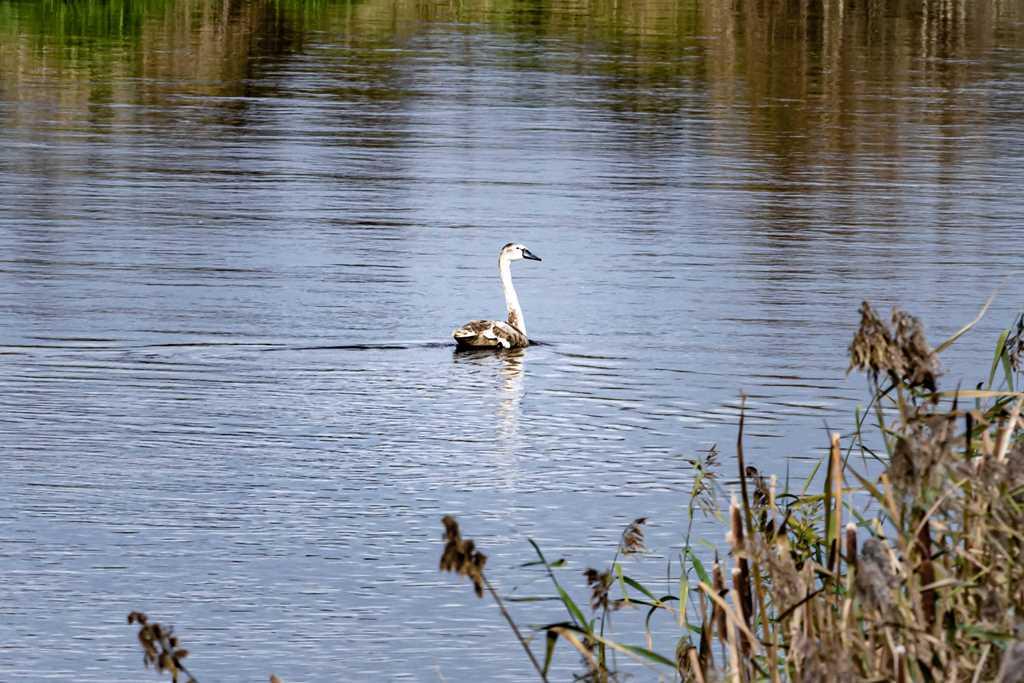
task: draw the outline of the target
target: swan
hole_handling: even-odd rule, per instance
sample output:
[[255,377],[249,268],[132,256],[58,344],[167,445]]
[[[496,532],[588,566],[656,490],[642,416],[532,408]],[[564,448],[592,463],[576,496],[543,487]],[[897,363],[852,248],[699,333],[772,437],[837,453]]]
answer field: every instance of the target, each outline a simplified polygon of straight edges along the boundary
[[483,320],[474,320],[454,330],[453,336],[459,348],[502,348],[506,349],[524,347],[530,344],[521,307],[512,282],[510,265],[512,261],[525,259],[539,261],[543,260],[520,243],[509,243],[501,248],[498,261],[500,277],[505,298],[508,315],[506,321]]

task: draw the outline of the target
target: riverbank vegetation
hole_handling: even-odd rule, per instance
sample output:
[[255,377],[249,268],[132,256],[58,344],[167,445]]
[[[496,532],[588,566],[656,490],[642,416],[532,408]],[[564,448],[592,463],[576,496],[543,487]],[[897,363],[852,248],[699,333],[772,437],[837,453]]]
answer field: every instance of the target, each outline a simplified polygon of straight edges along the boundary
[[[974,323],[933,349],[926,341],[921,324],[906,312],[894,311],[888,324],[865,302],[859,328],[849,348],[851,369],[866,373],[872,392],[867,410],[858,413],[854,432],[844,437],[834,433],[818,473],[796,491],[785,488],[744,462],[742,413],[736,450],[739,479],[729,502],[722,501],[716,450],[693,462],[695,477],[690,499],[691,518],[701,510],[720,515],[730,530],[720,556],[702,559],[691,543],[689,529],[675,563],[674,592],[664,595],[627,574],[620,557],[644,550],[643,518],[629,525],[608,566],[566,575],[564,560],[549,561],[535,543],[536,561],[550,579],[554,598],[565,607],[565,619],[536,627],[526,636],[486,573],[486,555],[463,535],[456,519],[445,517],[441,569],[469,577],[479,597],[488,592],[517,636],[539,679],[548,681],[555,650],[568,646],[578,653],[583,671],[577,679],[598,682],[621,680],[616,657],[630,657],[656,669],[663,679],[691,681],[1024,681],[1024,430],[1021,425],[1024,319],[1019,318],[999,338],[994,359],[976,390],[942,390],[938,356]],[[658,652],[652,643],[667,630],[676,630],[674,651]],[[638,619],[616,618],[616,624],[640,623],[635,632],[614,632],[610,616],[631,611]],[[573,579],[590,594],[589,606],[571,598]]]

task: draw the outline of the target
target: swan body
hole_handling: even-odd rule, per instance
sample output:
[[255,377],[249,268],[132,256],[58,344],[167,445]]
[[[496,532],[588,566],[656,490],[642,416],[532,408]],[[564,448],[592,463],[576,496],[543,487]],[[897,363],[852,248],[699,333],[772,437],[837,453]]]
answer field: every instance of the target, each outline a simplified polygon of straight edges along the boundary
[[459,348],[502,348],[506,349],[524,347],[530,344],[526,331],[525,320],[511,278],[511,262],[517,260],[541,260],[522,244],[510,243],[504,246],[499,253],[499,272],[506,302],[507,316],[506,321],[484,320],[474,320],[454,330],[453,336]]

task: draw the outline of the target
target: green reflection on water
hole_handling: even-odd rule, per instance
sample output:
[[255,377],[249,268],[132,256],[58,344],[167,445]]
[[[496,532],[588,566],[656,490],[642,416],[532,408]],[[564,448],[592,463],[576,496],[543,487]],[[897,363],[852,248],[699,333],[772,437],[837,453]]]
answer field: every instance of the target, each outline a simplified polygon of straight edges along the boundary
[[[167,36],[184,39],[195,60],[230,59],[269,47],[297,49],[312,33],[317,41],[353,41],[357,46],[385,42],[398,46],[438,25],[457,25],[467,33],[492,32],[515,37],[541,51],[583,50],[660,81],[677,76],[686,57],[701,56],[706,62],[702,75],[710,82],[742,76],[754,86],[754,95],[783,89],[812,70],[839,70],[859,64],[868,78],[908,67],[906,60],[940,57],[969,57],[987,52],[996,40],[1019,46],[1023,11],[1017,2],[916,1],[866,2],[779,0],[768,2],[721,0],[635,0],[627,3],[598,0],[592,2],[501,0],[471,2],[278,0],[39,0],[34,2],[5,0],[0,3],[0,32],[5,70],[17,63],[25,69],[56,57],[48,51],[59,47],[101,52],[129,44],[138,51],[117,56],[123,60],[139,60],[168,48]],[[571,69],[576,57],[566,53],[562,67]],[[859,51],[871,60],[855,57]],[[226,43],[235,50],[220,49]]]
[[[723,126],[743,129],[750,145],[775,158],[780,169],[803,166],[807,155],[846,154],[865,142],[900,150],[903,131],[891,121],[949,127],[970,119],[990,106],[988,94],[963,95],[965,85],[1020,75],[1011,55],[1024,44],[1024,4],[1010,1],[970,2],[963,0],[820,1],[792,0],[484,0],[461,2],[410,0],[1,0],[0,5],[0,95],[4,101],[57,107],[59,117],[71,119],[84,110],[93,122],[108,116],[94,108],[111,103],[164,104],[170,96],[274,96],[276,85],[259,81],[268,65],[316,49],[315,67],[329,79],[328,95],[359,102],[404,101],[418,92],[402,69],[430,51],[473,64],[471,38],[483,38],[492,48],[491,68],[550,72],[592,78],[586,91],[574,95],[586,106],[627,113],[680,117],[697,108]],[[32,124],[33,111],[8,113],[8,123]]]

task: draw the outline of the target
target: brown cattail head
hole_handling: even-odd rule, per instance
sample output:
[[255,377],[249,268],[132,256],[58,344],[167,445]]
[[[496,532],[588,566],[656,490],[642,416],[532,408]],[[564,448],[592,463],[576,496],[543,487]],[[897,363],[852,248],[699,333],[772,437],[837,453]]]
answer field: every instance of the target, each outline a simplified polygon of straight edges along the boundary
[[[742,568],[737,567],[732,569],[732,580],[734,589],[734,593],[733,597],[736,608],[748,629],[750,628],[752,619],[751,620],[750,604],[751,606],[749,583]],[[748,640],[744,638],[739,638],[740,651],[744,657],[749,656],[750,650],[750,644]]]
[[[958,466],[961,459],[959,455],[963,441],[956,428],[957,418],[947,414],[933,414],[919,409],[901,428],[886,473],[894,488],[894,492],[898,497],[915,496],[927,489],[940,487],[948,477],[949,469]],[[986,430],[983,435],[989,435],[990,431]],[[987,452],[991,452],[983,445]]]
[[743,551],[744,543],[744,532],[741,512],[739,504],[735,496],[733,496],[730,503],[731,542],[735,552]]
[[845,546],[846,560],[849,567],[855,570],[857,565],[857,541],[856,526],[851,522],[845,526]]
[[898,580],[893,571],[885,549],[880,541],[874,538],[869,538],[864,543],[859,558],[857,566],[856,584],[858,593],[866,604],[877,609],[882,609],[891,603],[891,590],[897,585]]
[[[725,614],[723,609],[715,602],[712,606],[712,617],[719,639],[723,642],[728,642],[729,636]],[[713,589],[717,596],[723,597],[727,591],[725,584],[724,577],[721,565],[716,557],[712,570],[712,575]]]
[[453,517],[446,515],[441,519],[445,529],[443,538],[446,542],[440,561],[440,571],[450,571],[470,578],[474,586],[474,590],[478,597],[482,597],[484,584],[483,571],[487,560],[486,555],[476,550],[474,542],[469,539],[462,539],[458,523]]
[[741,568],[737,567],[732,570],[732,578],[738,610],[741,614],[748,628],[751,623],[751,615],[749,607],[750,601],[747,599],[750,592],[749,582],[747,581]]

